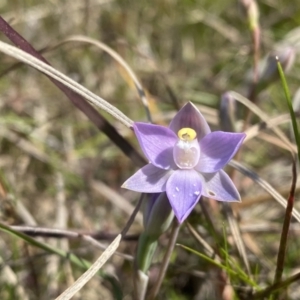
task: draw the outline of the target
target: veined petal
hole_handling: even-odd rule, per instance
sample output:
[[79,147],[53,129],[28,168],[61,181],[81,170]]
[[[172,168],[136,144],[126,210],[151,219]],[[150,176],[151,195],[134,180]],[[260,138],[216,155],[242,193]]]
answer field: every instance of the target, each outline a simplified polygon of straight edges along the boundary
[[140,145],[144,153],[150,162],[154,165],[159,168],[164,169],[176,168],[173,158],[173,148],[177,140],[177,136],[168,128],[162,126],[150,124],[145,123],[135,122],[133,126],[136,135]]
[[166,184],[169,177],[172,173],[172,171],[166,170],[161,169],[156,167],[151,164],[147,164],[147,165],[138,170],[135,174],[125,181],[122,187],[131,190],[139,192],[148,193],[158,193],[162,192],[166,190]]
[[218,131],[209,134],[204,137],[200,142],[200,146],[201,152],[199,162],[195,168],[197,171],[207,173],[213,173],[223,168],[233,157],[240,147],[243,141],[246,136],[244,133],[233,133]]
[[200,198],[202,191],[202,184],[201,179],[199,173],[192,169],[187,170],[185,169],[181,169],[173,172],[167,182],[166,190],[168,198],[175,214],[179,222],[181,223],[185,220]]
[[206,197],[214,199],[220,201],[235,202],[239,202],[241,201],[239,192],[237,190],[234,184],[228,175],[222,170],[212,174],[200,174],[203,176],[205,183],[203,183],[202,195]]
[[205,119],[196,107],[190,102],[183,106],[170,123],[169,128],[177,135],[178,131],[183,128],[191,128],[195,130],[197,134],[197,138],[199,142],[206,134],[207,134],[211,132],[211,131]]

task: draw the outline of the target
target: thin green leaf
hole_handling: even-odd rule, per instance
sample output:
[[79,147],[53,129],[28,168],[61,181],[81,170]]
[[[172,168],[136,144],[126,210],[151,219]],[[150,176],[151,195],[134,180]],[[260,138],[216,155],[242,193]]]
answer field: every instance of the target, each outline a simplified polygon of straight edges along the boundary
[[292,124],[294,132],[295,140],[297,145],[298,151],[298,162],[300,162],[300,137],[297,122],[295,113],[293,109],[292,102],[289,89],[287,84],[285,76],[281,65],[277,57],[276,56],[277,61],[277,65],[280,76],[284,91],[288,106],[292,122]]
[[[82,259],[73,254],[48,245],[48,244],[39,241],[23,233],[19,232],[0,222],[0,230],[8,233],[15,237],[17,237],[23,240],[29,244],[36,247],[41,249],[49,253],[55,254],[63,258],[66,258],[70,260],[70,262],[77,266],[86,270],[91,267],[91,263],[84,259]],[[115,299],[122,299],[122,292],[118,282],[117,283],[116,279],[106,274],[100,270],[98,273],[101,277],[107,280],[112,284],[112,288],[114,295]]]
[[246,273],[242,272],[241,269],[238,269],[238,271],[233,270],[229,267],[227,267],[227,266],[217,262],[213,259],[195,250],[181,244],[177,244],[177,246],[179,246],[188,251],[202,258],[220,268],[226,271],[229,274],[238,277],[246,283],[247,283],[252,286],[258,288],[258,285],[248,277]]

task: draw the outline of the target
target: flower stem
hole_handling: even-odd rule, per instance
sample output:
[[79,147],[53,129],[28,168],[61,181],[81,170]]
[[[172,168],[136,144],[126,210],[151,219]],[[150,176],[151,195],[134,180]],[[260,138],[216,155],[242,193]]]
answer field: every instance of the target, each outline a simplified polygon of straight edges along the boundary
[[144,300],[145,298],[146,293],[148,285],[149,278],[147,274],[140,270],[135,270],[134,283],[134,299],[137,300]]
[[179,233],[180,225],[177,220],[174,220],[172,228],[171,236],[169,242],[162,264],[160,271],[159,276],[153,289],[150,294],[149,298],[147,299],[151,300],[155,299],[158,293],[166,273],[166,271],[170,261],[171,255],[175,246],[176,241]]

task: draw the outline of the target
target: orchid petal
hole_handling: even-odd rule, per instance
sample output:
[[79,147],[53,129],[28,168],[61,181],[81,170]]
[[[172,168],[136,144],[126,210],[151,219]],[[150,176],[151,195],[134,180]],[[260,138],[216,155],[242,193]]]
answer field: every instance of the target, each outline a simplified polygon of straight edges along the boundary
[[166,183],[169,177],[172,173],[172,171],[164,170],[156,167],[151,164],[147,164],[147,165],[138,170],[135,174],[125,181],[122,187],[131,190],[138,192],[149,193],[158,193],[162,192],[166,190]]
[[175,214],[179,222],[181,223],[185,220],[200,198],[202,190],[202,184],[200,176],[197,171],[190,169],[188,170],[184,169],[173,171],[167,183],[166,190],[168,198]]
[[191,128],[195,130],[197,134],[197,138],[199,142],[206,134],[207,134],[211,132],[211,131],[205,119],[196,107],[190,102],[181,108],[181,109],[175,116],[168,127],[177,135],[178,131],[183,128]]
[[[187,103],[175,116],[168,128],[162,126],[138,122],[133,124],[134,130],[140,145],[150,163],[139,170],[123,184],[123,187],[134,191],[148,193],[150,198],[146,206],[145,217],[145,228],[150,231],[155,227],[150,224],[157,221],[157,214],[162,215],[161,220],[169,219],[169,208],[173,210],[179,222],[182,223],[190,213],[202,195],[219,201],[240,202],[240,196],[231,179],[222,169],[236,153],[241,145],[246,135],[242,133],[211,132],[210,128],[202,115],[192,103]],[[170,205],[165,205],[162,197],[167,197]],[[198,152],[189,151],[195,143]],[[160,204],[167,211],[166,215],[161,210]],[[170,221],[172,216],[171,212]]]
[[151,163],[155,166],[159,168],[164,169],[176,168],[173,158],[173,148],[177,140],[177,136],[168,128],[162,126],[144,123],[135,122],[133,126],[136,135],[140,145],[144,153]]
[[202,195],[206,197],[220,201],[235,202],[240,202],[241,200],[240,195],[231,179],[230,178],[223,170],[221,170],[217,172],[212,174],[200,174],[203,176],[205,183],[203,184]]
[[233,157],[240,147],[243,141],[246,136],[244,133],[233,133],[217,131],[209,134],[204,137],[200,142],[200,146],[201,152],[199,162],[195,168],[197,171],[207,173],[212,173],[216,172],[224,167]]

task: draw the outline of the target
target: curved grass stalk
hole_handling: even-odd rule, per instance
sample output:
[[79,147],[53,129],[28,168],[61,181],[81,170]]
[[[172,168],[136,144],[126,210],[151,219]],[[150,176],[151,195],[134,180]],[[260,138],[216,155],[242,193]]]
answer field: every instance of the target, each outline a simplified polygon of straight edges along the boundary
[[36,69],[63,84],[86,99],[92,104],[102,109],[108,113],[128,127],[132,127],[133,121],[115,107],[100,97],[96,95],[84,87],[49,65],[45,63],[31,55],[15,47],[1,41],[0,42],[0,51],[26,64],[31,66]]
[[[236,92],[230,90],[230,94],[238,101],[244,105],[260,118],[262,120],[267,123],[269,121],[270,117],[248,99]],[[292,144],[280,128],[279,128],[275,126],[272,128],[273,132],[288,146],[290,152],[293,154],[295,153],[294,148]]]
[[58,297],[57,296],[56,300],[69,300],[94,276],[104,264],[114,253],[118,247],[120,243],[122,236],[120,233],[107,248],[93,264],[88,270],[84,273],[67,289]]
[[[21,232],[15,230],[4,224],[0,222],[0,230],[8,233],[12,236],[17,237],[23,240],[29,244],[33,246],[43,250],[49,253],[55,254],[63,258],[67,258],[75,265],[81,268],[87,269],[92,265],[84,259],[78,257],[72,253],[56,248],[45,243],[37,240]],[[107,280],[112,284],[114,293],[114,297],[117,299],[122,299],[122,293],[119,285],[115,279],[98,269],[97,271],[99,271],[101,276]],[[118,242],[118,237],[122,235],[118,235],[116,239]]]
[[[241,164],[235,160],[231,160],[228,164],[243,174],[251,179],[259,185],[271,195],[272,195],[277,202],[286,209],[287,205],[287,203],[286,199],[279,194],[269,183],[264,180],[257,174]],[[292,215],[300,224],[300,214],[294,207],[292,211]]]
[[99,48],[108,54],[119,64],[124,68],[134,83],[136,89],[143,105],[145,109],[148,121],[152,123],[152,118],[150,113],[148,100],[145,93],[141,83],[140,82],[132,69],[122,57],[114,50],[102,42],[91,38],[79,35],[77,36],[71,36],[63,40],[63,41],[56,45],[57,46],[58,46],[65,43],[72,42],[78,42],[85,43],[96,46],[98,48]]

